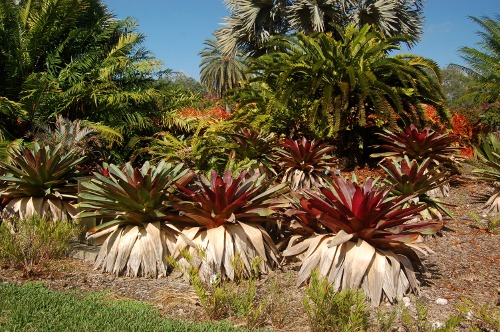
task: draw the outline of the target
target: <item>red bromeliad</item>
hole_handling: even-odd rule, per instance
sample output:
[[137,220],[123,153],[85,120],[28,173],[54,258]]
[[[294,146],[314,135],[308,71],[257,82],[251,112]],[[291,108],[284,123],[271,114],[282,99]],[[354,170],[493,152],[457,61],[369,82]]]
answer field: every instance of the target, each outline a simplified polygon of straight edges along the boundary
[[414,249],[418,249],[424,252],[426,247],[421,244],[422,235],[435,233],[443,226],[437,222],[412,222],[422,209],[426,209],[425,205],[402,207],[414,196],[389,197],[390,189],[380,187],[370,178],[362,186],[336,176],[331,188],[323,187],[320,194],[306,191],[298,204],[306,215],[298,218],[310,221],[315,220],[325,228],[322,234],[314,234],[302,241],[292,240],[288,249],[284,251],[284,256],[300,256],[303,260],[299,276],[299,285],[307,280],[314,268],[319,268],[319,272],[335,284],[336,289],[355,288],[361,287],[376,306],[384,297],[392,302],[400,298],[410,290],[418,293],[418,284],[413,269],[423,267]]
[[202,279],[215,273],[230,279],[235,279],[234,262],[236,252],[244,263],[244,270],[243,275],[250,275],[252,268],[252,262],[256,257],[261,257],[260,269],[264,272],[278,265],[278,253],[273,241],[261,225],[272,220],[272,216],[284,205],[282,194],[288,190],[286,184],[282,184],[275,186],[263,175],[256,174],[248,178],[246,170],[234,178],[231,171],[226,171],[222,177],[213,170],[210,180],[201,175],[195,183],[195,190],[184,186],[178,186],[180,194],[173,206],[180,213],[167,216],[171,221],[180,223],[183,236],[178,239],[178,254],[188,247],[191,256],[197,256],[200,248],[205,252],[205,259],[198,262]]
[[304,188],[310,188],[324,184],[324,172],[329,171],[330,167],[334,166],[333,157],[328,154],[335,148],[331,145],[323,144],[316,140],[309,141],[304,137],[298,140],[286,139],[282,142],[282,149],[278,150],[279,161],[281,166],[285,171],[282,182],[289,182],[292,189],[297,190]]
[[386,157],[400,159],[407,155],[410,159],[414,159],[420,162],[429,157],[432,163],[439,164],[446,162],[454,161],[455,154],[462,149],[451,145],[457,141],[457,137],[444,132],[434,131],[428,127],[420,130],[413,125],[403,128],[401,131],[393,132],[386,131],[385,134],[380,134],[381,139],[388,143],[378,146],[381,149],[387,150],[387,152],[379,153],[372,155],[374,157]]

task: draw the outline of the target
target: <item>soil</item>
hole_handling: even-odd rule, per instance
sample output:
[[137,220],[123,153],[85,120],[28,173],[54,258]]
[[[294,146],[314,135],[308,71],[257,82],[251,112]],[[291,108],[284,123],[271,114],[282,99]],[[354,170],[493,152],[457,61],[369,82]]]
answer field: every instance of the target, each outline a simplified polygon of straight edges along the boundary
[[[436,236],[427,238],[426,243],[435,253],[421,258],[429,273],[420,276],[421,288],[420,294],[409,298],[409,309],[415,316],[415,305],[417,301],[425,305],[428,309],[427,319],[429,323],[443,322],[452,315],[458,313],[457,308],[463,305],[463,299],[469,299],[477,305],[488,304],[494,306],[500,305],[500,225],[493,231],[487,231],[486,224],[487,217],[482,216],[481,209],[487,196],[495,189],[491,186],[472,177],[470,173],[471,165],[465,165],[461,170],[461,174],[455,175],[451,183],[450,196],[441,200],[455,205],[449,208],[455,219],[445,218],[445,228]],[[150,303],[164,316],[195,321],[201,321],[209,319],[193,289],[180,273],[174,272],[166,278],[155,279],[118,277],[93,270],[92,263],[71,259],[50,262],[39,276],[24,279],[21,272],[4,266],[0,271],[0,282],[23,283],[31,279],[45,283],[49,288],[58,290],[107,291],[112,298],[129,298]],[[298,268],[297,264],[290,264],[258,280],[256,284],[258,297],[264,298],[271,314],[257,322],[273,331],[309,331],[308,320],[303,306],[304,288],[297,288],[294,281]],[[365,169],[354,171],[360,180],[374,172]],[[237,326],[246,324],[245,318],[228,317]],[[395,307],[388,304],[382,304],[383,309],[390,310]],[[465,324],[456,330],[468,330]],[[441,304],[444,298],[446,304]]]

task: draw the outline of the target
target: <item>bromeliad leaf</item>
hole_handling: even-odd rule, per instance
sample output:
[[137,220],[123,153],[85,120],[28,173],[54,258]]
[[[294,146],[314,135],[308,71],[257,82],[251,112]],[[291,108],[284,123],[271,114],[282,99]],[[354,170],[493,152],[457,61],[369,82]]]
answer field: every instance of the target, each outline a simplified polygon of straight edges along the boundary
[[459,158],[457,154],[462,148],[453,146],[458,140],[454,135],[439,131],[433,131],[430,127],[426,127],[420,130],[412,124],[408,127],[406,127],[399,131],[391,132],[386,130],[384,134],[379,134],[380,138],[387,143],[376,147],[386,151],[378,154],[373,154],[372,157],[379,157],[394,158],[397,160],[402,159],[405,155],[420,162],[428,158],[433,163],[437,165],[448,162],[455,162]]
[[284,174],[282,182],[290,183],[291,190],[300,190],[303,188],[311,188],[324,184],[326,175],[331,167],[335,165],[333,157],[328,154],[335,148],[326,144],[322,144],[317,140],[310,141],[303,137],[299,140],[285,139],[282,143],[282,147],[276,151],[280,158],[279,162]]
[[308,280],[314,268],[319,268],[320,273],[333,283],[336,290],[348,288],[363,288],[367,297],[371,299],[373,305],[378,305],[383,298],[387,298],[391,303],[401,298],[409,291],[418,292],[418,283],[415,277],[414,269],[423,266],[413,249],[425,248],[421,243],[423,234],[434,234],[443,226],[436,222],[414,222],[420,211],[426,208],[425,204],[404,206],[414,196],[408,195],[397,197],[391,197],[389,188],[382,187],[370,179],[361,185],[336,176],[330,187],[323,187],[320,194],[309,190],[304,191],[299,201],[295,201],[294,206],[303,213],[298,215],[298,221],[308,229],[315,232],[306,237],[294,237],[285,251],[283,256],[298,256],[302,261],[298,282],[300,284]]
[[386,160],[380,167],[386,172],[387,176],[384,181],[391,189],[391,195],[395,197],[405,195],[413,195],[417,196],[412,200],[415,203],[426,203],[427,207],[421,214],[424,218],[431,218],[435,217],[442,220],[442,213],[450,217],[454,216],[444,207],[447,205],[451,206],[453,205],[444,203],[429,195],[431,191],[441,187],[449,182],[449,173],[445,170],[439,170],[429,167],[431,161],[429,157],[419,163],[417,160],[409,160],[408,156],[404,156],[402,160]]
[[195,225],[199,223],[192,217],[195,213],[205,216],[211,216],[212,221],[206,228],[214,228],[230,222],[229,217],[234,214],[236,221],[245,222],[247,218],[252,217],[253,222],[267,222],[269,216],[286,203],[282,195],[288,188],[286,184],[273,186],[271,180],[262,181],[265,175],[256,174],[247,179],[247,170],[233,178],[232,171],[226,171],[222,178],[213,170],[210,180],[201,175],[195,182],[198,191],[193,191],[183,186],[178,185],[180,196],[174,204],[174,208],[182,212],[190,212],[189,218],[186,214],[168,216],[172,221],[179,220]]
[[163,161],[154,166],[147,162],[140,168],[134,168],[131,164],[127,164],[121,169],[114,165],[109,165],[109,173],[107,177],[95,172],[93,179],[83,183],[83,189],[80,195],[81,202],[79,206],[87,211],[82,216],[88,215],[107,218],[111,220],[90,230],[86,235],[90,238],[98,239],[105,237],[101,250],[95,264],[95,269],[100,268],[104,271],[119,275],[124,274],[131,276],[144,276],[155,277],[165,275],[167,271],[167,263],[164,256],[171,253],[176,239],[177,230],[169,225],[165,225],[162,221],[169,207],[169,196],[174,190],[174,183],[185,183],[194,175],[189,170],[184,168],[182,164],[176,165]]
[[[479,179],[484,180],[493,184],[500,183],[500,136],[499,132],[491,133],[487,135],[481,135],[482,144],[475,149],[484,167],[473,170],[473,172]],[[500,213],[500,188],[497,188],[484,205],[483,209],[486,214],[491,214],[495,215]]]
[[[244,262],[244,269],[241,276],[250,276],[252,272],[251,262],[258,257],[263,258],[259,268],[263,272],[278,266],[278,251],[272,240],[264,228],[260,224],[274,221],[273,215],[288,202],[282,196],[288,189],[286,183],[274,186],[265,174],[256,173],[250,177],[246,171],[234,176],[231,171],[227,171],[221,176],[212,171],[210,179],[200,175],[194,183],[195,191],[180,185],[177,186],[180,193],[173,206],[179,213],[171,214],[166,217],[181,228],[185,225],[190,225],[182,229],[182,235],[178,239],[176,257],[180,257],[180,252],[188,247],[203,278],[217,273],[223,278],[235,279],[233,264],[237,253]],[[200,256],[199,249],[206,252]]]
[[229,135],[236,144],[233,151],[236,161],[246,161],[248,163],[252,162],[256,163],[259,173],[266,174],[270,177],[276,174],[276,169],[275,160],[273,157],[273,153],[276,148],[278,148],[278,141],[276,135],[273,133],[265,134],[261,131],[256,131],[250,128],[245,128],[233,133]]
[[[20,202],[28,202],[31,198],[44,199],[44,204],[37,205],[40,209],[29,209],[41,216],[50,213],[54,219],[69,220],[75,215],[76,209],[71,205],[76,201],[77,186],[74,178],[82,174],[76,168],[86,159],[73,152],[60,153],[61,145],[51,148],[47,146],[42,147],[36,142],[30,147],[19,150],[14,150],[8,153],[10,163],[0,162],[0,174],[4,174],[0,179],[0,199],[8,201],[6,211],[22,217],[31,215],[26,215],[24,210],[19,210]],[[61,205],[61,209],[47,207]]]

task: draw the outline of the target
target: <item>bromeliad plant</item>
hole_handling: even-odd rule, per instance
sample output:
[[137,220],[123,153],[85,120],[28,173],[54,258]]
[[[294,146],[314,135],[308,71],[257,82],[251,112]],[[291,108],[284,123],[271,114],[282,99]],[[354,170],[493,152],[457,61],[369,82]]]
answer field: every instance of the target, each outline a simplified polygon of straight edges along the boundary
[[165,276],[167,272],[167,264],[165,256],[170,254],[176,241],[176,228],[162,222],[169,207],[168,200],[174,184],[179,183],[184,184],[192,178],[192,174],[181,164],[175,165],[162,161],[155,166],[147,162],[140,168],[134,168],[128,163],[121,169],[114,165],[108,167],[109,175],[105,176],[94,172],[94,178],[87,182],[82,183],[83,189],[80,193],[80,207],[86,210],[80,217],[104,217],[112,220],[96,227],[88,231],[87,238],[100,240],[102,245],[95,262],[95,268],[118,275],[154,277]]
[[316,140],[309,141],[304,137],[298,140],[286,139],[282,142],[282,148],[277,150],[280,166],[285,171],[281,182],[289,182],[292,190],[296,190],[307,189],[319,186],[325,184],[325,173],[328,173],[330,167],[334,166],[333,157],[328,154],[335,148],[326,144],[322,144]]
[[61,145],[51,148],[47,146],[41,146],[36,142],[31,147],[13,151],[8,153],[10,163],[0,162],[0,174],[5,173],[0,178],[0,200],[5,202],[4,212],[7,216],[16,216],[20,218],[29,218],[35,213],[41,217],[47,216],[55,220],[71,220],[77,213],[75,206],[77,195],[77,186],[74,178],[80,174],[76,167],[86,158],[78,156],[75,152],[60,153]]
[[[447,171],[444,166],[453,164],[457,162],[462,158],[457,153],[463,148],[451,146],[459,140],[455,135],[452,135],[445,132],[433,131],[430,127],[426,127],[420,130],[412,124],[408,127],[396,132],[385,131],[385,134],[379,134],[380,138],[387,143],[377,147],[388,151],[374,154],[371,157],[382,157],[395,160],[400,162],[406,155],[411,160],[422,162],[426,159],[430,160],[428,167],[428,171],[445,172]],[[432,196],[449,196],[449,185],[445,184],[428,192]]]
[[500,213],[500,187],[497,187],[500,182],[500,135],[494,133],[490,133],[487,135],[482,135],[482,145],[475,149],[479,157],[484,164],[485,168],[477,169],[473,170],[473,171],[479,179],[487,181],[497,186],[496,189],[491,197],[487,201],[484,206],[483,209],[486,214],[491,214],[495,215]]
[[425,209],[425,204],[403,207],[413,196],[390,197],[390,190],[373,183],[373,179],[368,179],[362,186],[339,177],[335,177],[331,188],[323,187],[320,194],[305,190],[302,198],[296,204],[305,214],[302,219],[321,224],[324,230],[320,235],[316,232],[305,240],[292,242],[282,255],[290,257],[295,256],[302,257],[302,265],[299,274],[298,285],[310,279],[311,271],[318,268],[320,274],[328,279],[334,286],[336,291],[349,288],[353,289],[362,288],[373,305],[377,305],[385,298],[392,302],[402,298],[409,291],[417,293],[420,289],[415,274],[415,269],[422,269],[423,266],[415,250],[427,253],[426,247],[421,243],[423,234],[435,234],[443,224],[436,222],[425,222],[407,223]]
[[77,119],[73,121],[58,115],[54,125],[44,124],[39,126],[33,136],[34,141],[47,145],[52,148],[61,143],[60,153],[66,153],[71,151],[79,155],[87,155],[85,166],[90,169],[98,165],[103,158],[103,153],[105,153],[105,144],[120,143],[123,139],[122,135],[117,131],[108,126]]
[[230,134],[231,139],[236,143],[236,145],[233,150],[235,159],[240,162],[247,161],[247,165],[249,163],[254,164],[254,169],[258,170],[261,173],[270,176],[276,175],[275,166],[275,159],[273,156],[274,151],[278,146],[278,142],[275,133],[264,134],[261,130],[260,132],[248,128],[244,128],[234,133]]
[[420,130],[412,124],[408,127],[406,127],[399,131],[391,132],[386,130],[384,134],[379,134],[380,138],[387,143],[376,147],[387,151],[381,153],[373,154],[372,157],[382,157],[401,160],[405,155],[420,162],[429,158],[432,164],[437,165],[456,161],[457,157],[456,153],[462,148],[451,146],[458,141],[456,136],[446,133],[447,132],[433,131],[430,127],[426,127]]
[[[179,222],[187,226],[183,228],[177,242],[176,251],[173,256],[182,262],[181,254],[186,250],[193,259],[192,263],[199,269],[201,278],[206,280],[213,275],[217,275],[223,279],[228,278],[232,280],[238,277],[247,277],[252,275],[252,263],[260,256],[259,270],[265,272],[276,267],[279,263],[277,248],[262,225],[267,222],[272,222],[277,209],[281,208],[286,202],[281,198],[283,193],[287,191],[287,184],[281,184],[273,187],[272,181],[257,173],[247,178],[246,170],[234,177],[231,171],[226,171],[221,177],[213,170],[209,179],[200,175],[194,183],[195,190],[190,189],[181,185],[177,186],[180,193],[173,207],[180,212],[166,217],[171,220]],[[235,274],[235,258],[237,254],[244,265],[239,276]]]
[[451,205],[440,201],[428,194],[429,192],[442,186],[448,181],[448,172],[438,172],[433,169],[429,169],[430,157],[419,163],[417,160],[411,160],[405,155],[402,160],[386,160],[381,166],[387,176],[384,181],[391,189],[391,195],[396,197],[400,196],[415,195],[415,198],[408,202],[407,205],[422,203],[426,204],[427,208],[420,212],[424,219],[432,219],[436,217],[442,220],[442,213],[450,217],[454,217],[445,207],[445,205]]

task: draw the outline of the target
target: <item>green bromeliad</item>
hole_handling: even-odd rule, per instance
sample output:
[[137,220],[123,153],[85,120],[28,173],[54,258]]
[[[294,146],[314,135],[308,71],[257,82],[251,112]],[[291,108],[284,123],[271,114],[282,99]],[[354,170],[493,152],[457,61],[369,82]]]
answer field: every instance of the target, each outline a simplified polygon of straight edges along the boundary
[[416,197],[406,204],[412,204],[425,203],[428,207],[420,213],[424,219],[430,219],[437,218],[442,220],[442,213],[450,217],[454,217],[445,207],[445,205],[452,205],[442,202],[428,193],[442,186],[448,182],[449,176],[447,172],[441,172],[429,167],[431,160],[428,158],[419,162],[415,159],[411,160],[405,155],[402,160],[386,160],[381,166],[387,175],[383,182],[391,188],[391,196],[416,195]]
[[169,207],[169,196],[174,188],[174,184],[182,184],[190,180],[193,175],[182,164],[174,165],[163,161],[154,166],[147,162],[140,168],[134,168],[128,163],[121,169],[114,165],[109,165],[109,177],[94,172],[95,178],[82,184],[84,188],[80,194],[80,207],[85,210],[81,217],[104,217],[111,220],[88,231],[87,237],[100,240],[102,246],[95,262],[95,268],[118,275],[156,277],[166,275],[168,265],[165,259],[165,255],[170,255],[176,240],[177,230],[169,224],[165,224],[163,220]]
[[8,216],[29,217],[35,213],[42,217],[47,215],[56,220],[71,220],[77,213],[75,206],[77,195],[77,188],[75,177],[82,175],[76,167],[84,161],[85,157],[81,157],[72,151],[60,153],[61,145],[52,148],[35,143],[30,147],[8,153],[11,163],[0,162],[0,173],[6,174],[0,177],[0,198],[6,202],[4,210]]

